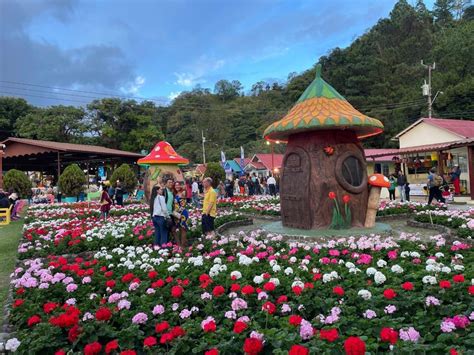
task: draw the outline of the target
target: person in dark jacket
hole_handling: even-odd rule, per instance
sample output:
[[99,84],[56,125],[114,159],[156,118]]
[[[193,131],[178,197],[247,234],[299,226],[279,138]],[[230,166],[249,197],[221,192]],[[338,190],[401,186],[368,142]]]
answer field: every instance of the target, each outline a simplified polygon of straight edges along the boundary
[[117,205],[123,206],[124,205],[123,201],[124,191],[121,185],[121,183],[122,182],[118,181],[116,183],[115,193],[115,197]]
[[407,181],[406,177],[402,171],[399,171],[397,179],[397,189],[398,191],[402,202],[406,202],[405,186],[407,182]]

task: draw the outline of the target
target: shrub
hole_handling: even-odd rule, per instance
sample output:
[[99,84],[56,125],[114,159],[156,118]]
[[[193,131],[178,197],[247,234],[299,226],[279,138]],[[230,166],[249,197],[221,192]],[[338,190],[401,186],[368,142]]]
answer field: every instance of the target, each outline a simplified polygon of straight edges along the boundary
[[133,192],[137,184],[137,179],[136,175],[132,169],[129,165],[124,163],[118,168],[114,171],[110,179],[112,185],[118,180],[121,182],[122,189],[126,192],[129,193]]
[[11,169],[5,174],[4,179],[4,186],[6,191],[13,190],[18,193],[20,198],[25,198],[31,193],[32,183],[24,172],[15,169]]
[[219,182],[224,180],[225,178],[225,172],[221,165],[218,163],[211,163],[213,162],[206,164],[206,169],[204,177],[208,177],[212,178],[213,182],[213,187],[217,189]]
[[63,172],[59,178],[59,188],[63,195],[68,196],[77,196],[85,190],[85,186],[84,186],[87,182],[85,174],[77,164],[70,164]]

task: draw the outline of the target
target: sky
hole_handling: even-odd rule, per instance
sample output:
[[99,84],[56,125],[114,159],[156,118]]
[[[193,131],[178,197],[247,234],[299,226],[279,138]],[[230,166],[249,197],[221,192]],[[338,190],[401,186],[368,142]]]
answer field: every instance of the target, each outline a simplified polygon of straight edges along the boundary
[[[158,104],[167,104],[181,92],[190,90],[197,85],[213,89],[219,79],[239,80],[248,92],[257,81],[285,81],[289,73],[303,71],[312,67],[320,56],[328,54],[334,47],[345,47],[389,13],[396,1],[390,0],[192,0],[0,0],[0,95],[23,97],[35,105],[83,105],[95,98],[106,96],[131,97],[152,99]],[[433,1],[425,1],[429,7]]]

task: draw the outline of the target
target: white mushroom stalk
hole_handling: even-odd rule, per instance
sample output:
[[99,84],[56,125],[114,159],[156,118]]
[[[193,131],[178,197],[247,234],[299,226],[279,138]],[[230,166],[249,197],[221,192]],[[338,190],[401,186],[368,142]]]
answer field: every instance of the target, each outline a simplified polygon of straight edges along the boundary
[[390,185],[388,178],[381,174],[374,174],[369,177],[368,182],[371,187],[368,199],[368,204],[364,226],[366,228],[373,228],[375,225],[376,216],[380,201],[381,188],[384,187],[388,188]]

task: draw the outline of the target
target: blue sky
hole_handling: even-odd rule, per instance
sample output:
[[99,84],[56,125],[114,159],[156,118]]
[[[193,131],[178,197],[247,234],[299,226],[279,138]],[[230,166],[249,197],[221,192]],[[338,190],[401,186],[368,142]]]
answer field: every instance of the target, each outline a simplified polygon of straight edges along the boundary
[[[0,51],[0,95],[24,96],[30,102],[41,105],[64,104],[79,105],[104,92],[117,95],[153,98],[159,102],[167,102],[181,92],[192,89],[196,85],[212,88],[218,79],[240,80],[247,91],[259,80],[285,80],[289,72],[300,72],[311,67],[321,55],[325,55],[333,48],[346,46],[389,13],[396,0],[294,0],[290,1],[264,0],[196,0],[192,1],[122,0],[52,0],[48,1],[30,0],[2,0],[0,4]],[[65,88],[84,92],[56,90],[52,87]],[[429,6],[433,1],[425,1]]]

